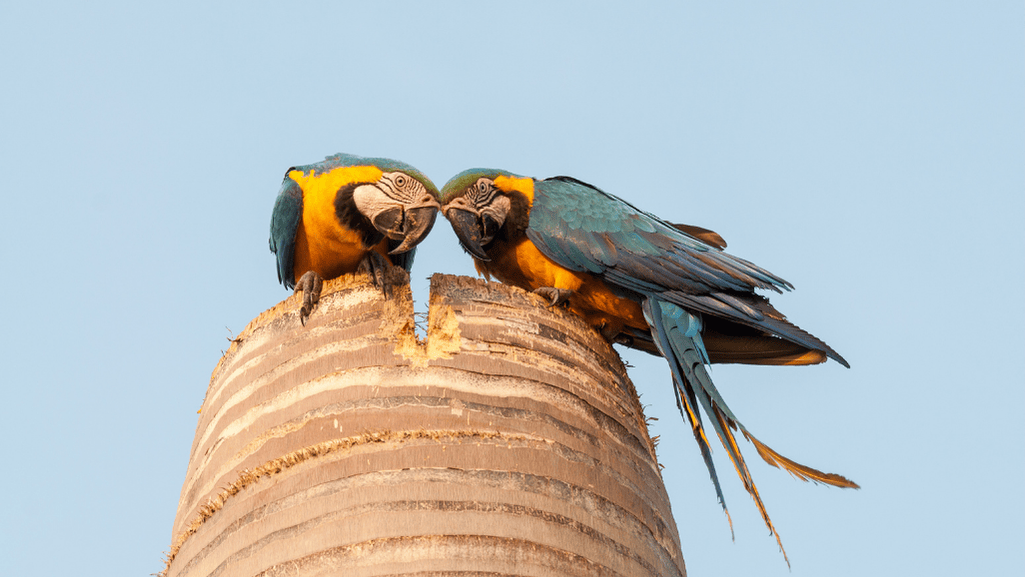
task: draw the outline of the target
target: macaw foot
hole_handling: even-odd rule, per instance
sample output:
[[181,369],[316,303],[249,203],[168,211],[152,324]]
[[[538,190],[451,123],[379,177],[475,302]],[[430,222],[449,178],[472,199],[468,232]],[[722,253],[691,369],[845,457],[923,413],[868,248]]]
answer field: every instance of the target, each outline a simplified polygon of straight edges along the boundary
[[553,287],[541,287],[534,290],[533,293],[543,297],[550,301],[549,308],[567,303],[573,291],[568,289],[560,289]]
[[359,272],[367,273],[371,277],[371,281],[374,286],[381,290],[386,299],[390,298],[390,293],[388,285],[386,281],[386,272],[391,265],[381,254],[375,251],[371,251],[367,255],[361,262],[359,266]]
[[303,292],[303,303],[299,312],[302,325],[305,326],[305,322],[320,299],[323,281],[319,274],[311,270],[304,273],[296,284],[295,293]]
[[601,325],[596,327],[603,338],[611,344],[619,344],[629,346],[633,344],[634,340],[632,336],[620,331],[618,326],[612,325],[605,321],[602,321]]
[[635,344],[635,338],[625,333],[619,333],[615,334],[610,337],[606,336],[606,338],[610,343],[615,344],[623,345],[629,347],[633,347]]

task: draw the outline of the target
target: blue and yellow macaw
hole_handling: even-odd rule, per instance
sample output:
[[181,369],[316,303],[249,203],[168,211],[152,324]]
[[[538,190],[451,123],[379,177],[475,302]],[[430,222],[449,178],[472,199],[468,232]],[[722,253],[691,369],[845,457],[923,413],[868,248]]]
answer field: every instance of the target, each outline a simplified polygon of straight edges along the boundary
[[730,519],[711,457],[699,406],[706,414],[764,520],[787,558],[732,432],[739,429],[769,464],[784,468],[796,477],[841,487],[858,488],[856,484],[839,475],[822,472],[787,459],[756,439],[737,419],[715,387],[705,367],[716,362],[780,365],[803,365],[823,362],[829,357],[849,368],[848,363],[825,343],[786,320],[756,289],[791,290],[790,283],[751,263],[724,252],[725,243],[717,233],[696,227],[672,224],[579,180],[563,176],[540,180],[492,169],[472,169],[455,176],[441,190],[442,209],[464,249],[473,256],[479,273],[533,291],[581,316],[610,340],[663,356],[670,364],[679,409],[690,424],[724,511]]
[[319,299],[322,281],[361,269],[369,272],[374,283],[388,294],[383,272],[388,265],[400,266],[409,271],[413,261],[414,247],[430,232],[440,208],[437,187],[420,172],[405,163],[383,158],[364,158],[347,154],[336,154],[319,163],[288,168],[274,207],[270,230],[269,248],[276,254],[279,283],[304,293],[300,319],[304,323]]

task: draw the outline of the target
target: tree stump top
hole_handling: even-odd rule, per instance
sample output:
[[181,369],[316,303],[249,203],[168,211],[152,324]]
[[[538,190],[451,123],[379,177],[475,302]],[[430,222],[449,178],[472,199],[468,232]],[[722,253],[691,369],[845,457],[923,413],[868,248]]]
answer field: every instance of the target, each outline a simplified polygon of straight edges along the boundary
[[515,287],[441,274],[432,276],[426,339],[417,338],[407,275],[397,268],[393,294],[387,299],[362,276],[350,275],[325,283],[321,301],[303,328],[298,319],[299,299],[293,296],[258,316],[239,334],[215,368],[202,408],[174,526],[166,575],[348,575],[488,573],[514,575],[684,575],[679,540],[639,400],[621,361],[609,344],[577,317]]

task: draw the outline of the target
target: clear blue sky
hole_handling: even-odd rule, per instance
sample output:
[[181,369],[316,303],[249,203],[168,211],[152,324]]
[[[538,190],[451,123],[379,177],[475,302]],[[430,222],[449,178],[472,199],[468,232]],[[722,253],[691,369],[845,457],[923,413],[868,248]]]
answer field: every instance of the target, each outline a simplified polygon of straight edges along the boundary
[[[716,367],[712,375],[737,414],[760,439],[797,461],[846,475],[864,486],[856,492],[807,485],[763,464],[746,445],[757,482],[794,565],[789,571],[720,448],[715,452],[737,533],[733,543],[692,439],[675,410],[666,363],[642,354],[625,354],[662,441],[659,453],[691,576],[1020,575],[1025,571],[1025,231],[1025,6],[1019,1],[995,2],[847,2],[649,3],[627,10],[622,2],[326,2],[285,9],[255,5],[7,2],[0,45],[0,162],[7,177],[2,211],[4,416],[0,429],[7,469],[1,477],[0,564],[7,575],[147,575],[161,569],[204,389],[229,336],[288,294],[278,283],[266,236],[273,201],[285,169],[340,151],[404,160],[441,183],[465,168],[489,165],[539,177],[572,174],[671,220],[713,228],[729,240],[729,250],[793,282],[798,291],[772,299],[792,320],[826,340],[853,364],[802,368]],[[413,273],[415,297],[422,304],[431,272],[473,273],[448,226],[441,222],[422,247]]]

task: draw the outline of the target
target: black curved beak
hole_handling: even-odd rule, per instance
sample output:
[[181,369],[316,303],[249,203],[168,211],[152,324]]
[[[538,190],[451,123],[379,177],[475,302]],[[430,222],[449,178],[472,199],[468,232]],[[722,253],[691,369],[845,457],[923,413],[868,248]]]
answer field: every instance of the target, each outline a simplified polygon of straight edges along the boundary
[[477,214],[463,209],[455,208],[447,208],[445,214],[464,249],[476,258],[483,261],[491,261],[482,245],[483,227]]
[[432,198],[419,205],[405,209],[402,222],[402,241],[399,246],[389,252],[389,254],[399,254],[409,251],[422,241],[432,229],[441,206],[437,201]]
[[400,205],[396,205],[384,210],[380,211],[372,217],[372,223],[379,231],[392,240],[399,240],[404,239],[403,230],[403,210]]

